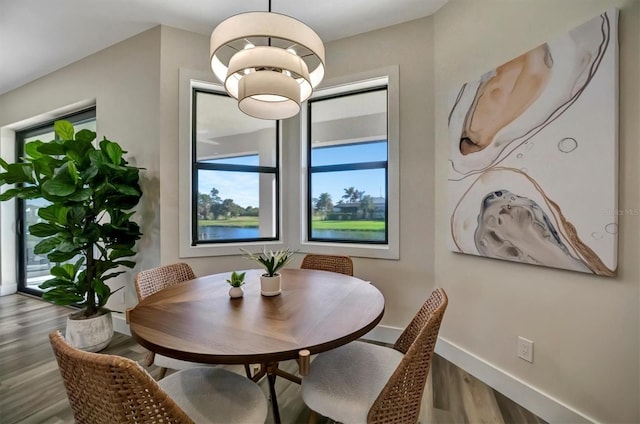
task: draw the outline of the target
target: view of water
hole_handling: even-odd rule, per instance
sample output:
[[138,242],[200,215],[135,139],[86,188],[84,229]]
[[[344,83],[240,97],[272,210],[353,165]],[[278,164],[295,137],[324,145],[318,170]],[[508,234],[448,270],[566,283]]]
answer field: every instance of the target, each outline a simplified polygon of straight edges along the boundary
[[259,238],[259,229],[256,227],[236,227],[214,226],[199,226],[199,239],[202,240],[239,239],[244,239]]
[[[199,240],[240,239],[244,239],[259,238],[259,228],[237,227],[209,226],[199,226]],[[380,241],[384,241],[384,231],[365,231],[343,230],[313,230],[313,238],[344,240]]]
[[313,230],[312,233],[313,238],[325,239],[348,240],[377,241],[383,241],[385,236],[384,231],[368,231],[346,230]]

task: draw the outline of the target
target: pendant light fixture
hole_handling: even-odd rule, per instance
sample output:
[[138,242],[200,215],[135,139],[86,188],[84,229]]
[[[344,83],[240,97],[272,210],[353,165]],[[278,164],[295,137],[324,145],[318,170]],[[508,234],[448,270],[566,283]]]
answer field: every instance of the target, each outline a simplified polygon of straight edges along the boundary
[[268,12],[248,12],[229,17],[218,25],[212,33],[210,41],[210,53],[211,67],[218,80],[223,83],[228,94],[238,100],[239,109],[246,114],[257,118],[274,120],[292,117],[299,113],[301,104],[311,96],[313,89],[323,80],[325,56],[322,40],[312,29],[300,21],[285,15],[271,12],[271,0],[269,0]]

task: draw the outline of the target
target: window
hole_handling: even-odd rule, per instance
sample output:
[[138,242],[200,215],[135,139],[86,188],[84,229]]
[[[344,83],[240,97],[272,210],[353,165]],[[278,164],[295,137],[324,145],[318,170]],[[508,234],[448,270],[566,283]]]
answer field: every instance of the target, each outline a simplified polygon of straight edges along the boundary
[[279,188],[278,121],[263,120],[252,118],[242,113],[237,106],[237,101],[220,92],[200,87],[192,87],[192,114],[191,137],[192,145],[191,246],[224,243],[275,241],[279,236]]
[[312,241],[349,243],[388,244],[388,183],[387,98],[387,87],[385,85],[356,91],[350,91],[314,98],[308,102],[308,195],[307,240]]
[[328,253],[387,259],[399,259],[399,113],[398,66],[392,66],[325,81],[325,87],[316,91],[298,117],[281,121],[260,120],[246,116],[239,111],[235,100],[227,96],[222,86],[211,82],[211,72],[180,69],[180,79],[178,183],[179,214],[178,223],[180,258],[237,255],[240,247],[253,251],[289,247],[304,253]]
[[[37,287],[51,277],[49,273],[52,266],[46,256],[35,255],[33,251],[35,246],[41,239],[29,234],[28,227],[40,221],[38,214],[39,208],[47,206],[48,202],[43,199],[16,199],[19,234],[17,242],[18,248],[18,270],[17,274],[19,291],[36,295],[40,295],[42,291]],[[16,132],[16,144],[17,160],[24,155],[24,148],[26,143],[37,140],[47,142],[52,140],[56,137],[53,128],[54,120],[27,129]],[[95,107],[87,110],[58,118],[56,120],[67,120],[74,124],[76,132],[82,129],[96,130]]]

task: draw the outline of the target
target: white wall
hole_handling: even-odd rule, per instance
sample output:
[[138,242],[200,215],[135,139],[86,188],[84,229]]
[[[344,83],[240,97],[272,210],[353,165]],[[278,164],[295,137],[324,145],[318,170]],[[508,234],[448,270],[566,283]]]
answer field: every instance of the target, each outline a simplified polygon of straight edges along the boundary
[[[141,184],[144,195],[135,218],[139,223],[144,234],[138,245],[137,268],[109,281],[112,288],[127,287],[113,295],[109,305],[113,310],[122,311],[125,303],[134,304],[136,299],[133,281],[134,271],[159,265],[159,210],[154,205],[158,203],[159,126],[160,28],[158,27],[115,45],[26,85],[0,96],[0,128],[80,102],[96,102],[98,139],[107,136],[110,140],[119,142],[127,152],[126,156],[130,163],[146,168],[141,174]],[[0,142],[4,144],[11,141],[4,136]],[[2,234],[2,237],[13,238],[14,234]]]
[[[619,261],[618,278],[607,278],[456,254],[448,252],[446,240],[448,225],[446,202],[448,144],[447,119],[450,96],[456,92],[461,84],[594,17],[610,7],[620,7],[619,35],[620,49],[620,209],[639,208],[640,118],[639,108],[640,96],[640,2],[632,0],[562,0],[512,1],[500,0],[450,0],[435,16],[435,200],[435,283],[448,291],[450,302],[441,332],[443,338],[587,416],[602,422],[640,422],[639,345],[640,215],[621,215],[619,223]],[[534,364],[516,358],[516,342],[518,334],[534,341]]]

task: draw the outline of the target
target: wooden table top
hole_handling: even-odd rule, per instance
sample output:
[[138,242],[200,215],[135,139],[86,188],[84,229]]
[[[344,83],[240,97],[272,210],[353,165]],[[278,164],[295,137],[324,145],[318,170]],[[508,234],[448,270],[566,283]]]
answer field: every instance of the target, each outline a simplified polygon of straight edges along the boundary
[[231,273],[224,273],[200,277],[165,289],[144,299],[129,314],[130,329],[134,339],[149,350],[171,357],[195,362],[225,364],[268,363],[297,358],[300,349],[307,349],[313,354],[335,348],[361,337],[377,325],[384,313],[384,298],[377,288],[357,278],[331,272],[296,269],[283,269],[282,274],[282,294],[268,298],[261,295],[259,279],[262,270],[247,270],[243,299],[231,299],[227,293],[230,287],[226,280]]

